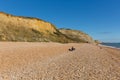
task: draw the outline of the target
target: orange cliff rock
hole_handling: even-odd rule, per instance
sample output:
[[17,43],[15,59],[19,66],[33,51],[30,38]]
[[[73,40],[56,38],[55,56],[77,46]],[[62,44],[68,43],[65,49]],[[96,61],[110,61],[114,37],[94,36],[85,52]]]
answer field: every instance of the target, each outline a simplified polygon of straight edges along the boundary
[[16,16],[2,12],[0,12],[0,41],[16,41],[20,42],[18,41],[27,42],[25,41],[30,42],[28,41],[33,42],[60,42],[64,43],[73,42],[88,42],[93,43],[94,41],[90,36],[84,33],[79,32],[81,31],[68,30],[70,31],[66,30],[60,30],[58,29],[52,24],[43,20],[36,18],[30,17]]
[[18,41],[27,42],[25,41],[30,42],[28,41],[33,42],[64,42],[62,43],[67,42],[73,42],[72,40],[66,37],[66,36],[59,32],[59,30],[52,24],[43,20],[36,18],[30,17],[14,16],[9,14],[3,13],[5,12],[0,12],[0,41],[16,41],[20,42]]
[[25,17],[17,16],[19,17],[15,16],[1,12],[0,13],[0,22],[3,22],[7,25],[16,25],[16,27],[22,27],[20,26],[24,27],[31,28],[41,32],[45,32],[44,33],[47,31],[52,32],[50,33],[56,32],[56,29],[51,23],[47,22],[44,21],[36,18]]

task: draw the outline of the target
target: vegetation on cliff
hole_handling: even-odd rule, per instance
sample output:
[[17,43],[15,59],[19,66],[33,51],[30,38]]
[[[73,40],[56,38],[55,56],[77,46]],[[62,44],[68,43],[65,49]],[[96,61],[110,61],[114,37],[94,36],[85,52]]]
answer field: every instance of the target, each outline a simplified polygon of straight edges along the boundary
[[87,34],[81,31],[69,29],[61,28],[59,31],[65,35],[67,36],[74,41],[79,42],[92,43],[96,42],[91,38],[93,37],[91,37]]
[[87,35],[83,33],[81,35],[79,34],[80,35],[75,34],[75,32],[76,31],[72,30],[67,31],[69,30],[66,31],[69,33],[64,32],[67,30],[62,30],[63,29],[58,30],[54,25],[50,23],[37,18],[28,17],[16,16],[15,16],[1,12],[0,13],[0,41],[13,41],[30,42],[59,42],[63,43],[74,42],[92,42],[88,40],[93,40],[90,38],[91,39],[84,37],[87,39],[80,39],[79,37],[83,35]]

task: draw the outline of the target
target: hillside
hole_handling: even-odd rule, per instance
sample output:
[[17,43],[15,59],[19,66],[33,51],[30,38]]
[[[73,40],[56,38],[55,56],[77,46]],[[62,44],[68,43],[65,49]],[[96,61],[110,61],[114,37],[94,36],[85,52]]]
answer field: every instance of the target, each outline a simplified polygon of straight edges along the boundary
[[95,41],[91,38],[93,37],[91,37],[87,34],[81,31],[68,29],[60,29],[59,31],[65,35],[73,40],[75,40],[77,42],[81,42],[94,43]]
[[[80,42],[82,41],[81,40],[79,41],[79,39],[71,38],[74,36],[69,36],[60,32],[54,25],[50,23],[37,18],[28,17],[16,16],[15,16],[1,12],[0,13],[0,41],[14,41],[29,42],[60,42],[64,43],[73,42]],[[86,42],[87,41],[83,41],[82,42]]]

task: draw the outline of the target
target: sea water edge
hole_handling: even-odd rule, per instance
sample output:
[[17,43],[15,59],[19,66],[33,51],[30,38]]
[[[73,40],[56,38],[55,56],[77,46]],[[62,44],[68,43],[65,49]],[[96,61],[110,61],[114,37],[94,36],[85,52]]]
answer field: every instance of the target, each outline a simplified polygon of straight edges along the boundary
[[[120,49],[120,47],[113,46],[111,45],[99,44],[99,46],[108,47],[109,48]],[[114,43],[113,42],[113,44],[114,44]],[[115,42],[115,44],[116,44],[116,43]],[[119,44],[120,44],[120,43],[119,42]]]

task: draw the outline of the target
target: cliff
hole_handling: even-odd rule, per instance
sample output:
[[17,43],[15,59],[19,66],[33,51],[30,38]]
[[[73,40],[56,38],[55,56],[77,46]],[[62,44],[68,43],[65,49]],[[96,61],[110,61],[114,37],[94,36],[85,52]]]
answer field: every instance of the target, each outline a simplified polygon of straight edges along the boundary
[[[28,17],[16,16],[4,13],[5,12],[0,12],[0,41],[11,41],[32,42],[60,42],[64,43],[73,42],[84,42],[89,41],[90,43],[92,39],[91,38],[87,38],[87,37],[81,39],[82,35],[81,34],[77,35],[74,31],[70,30],[69,31],[69,33],[66,34],[66,30],[60,30],[60,31],[52,24],[43,20],[36,18]],[[71,31],[72,31],[71,34],[70,31]],[[80,36],[79,37],[79,38],[76,37]],[[70,36],[71,35],[73,36]]]
[[15,16],[1,12],[0,13],[0,41],[20,41],[25,42],[23,41],[36,42],[51,42],[49,41],[56,42],[74,42],[68,38],[64,35],[59,32],[54,25],[48,22],[35,18],[29,17]]
[[95,43],[95,41],[91,38],[93,37],[91,37],[87,34],[81,31],[69,29],[60,29],[59,31],[68,37],[77,42],[82,42],[91,43]]

